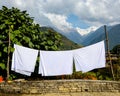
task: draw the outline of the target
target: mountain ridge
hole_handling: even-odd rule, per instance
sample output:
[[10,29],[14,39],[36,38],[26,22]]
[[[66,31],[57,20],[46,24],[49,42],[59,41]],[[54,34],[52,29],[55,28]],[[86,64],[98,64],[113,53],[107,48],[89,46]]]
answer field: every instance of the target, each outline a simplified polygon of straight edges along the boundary
[[[105,37],[105,33],[104,26],[102,26],[99,28],[94,32],[89,35],[88,33],[88,36],[83,40],[84,41],[80,43],[82,44],[84,44],[82,45],[87,46],[98,42],[107,39]],[[118,24],[111,26],[107,26],[108,37],[109,41],[109,48],[111,49],[118,44],[120,44],[120,38],[119,40],[120,36],[120,24]]]
[[41,31],[45,31],[52,30],[53,32],[57,32],[61,37],[61,43],[64,45],[60,47],[60,50],[69,50],[79,48],[83,46],[72,41],[62,34],[53,29],[54,28],[43,26],[45,27],[40,27]]
[[[59,31],[61,30],[55,31],[58,30],[50,27],[47,28],[50,28],[56,32],[62,35],[62,38],[65,38],[65,40],[63,39],[64,44],[68,42],[66,42],[66,37],[70,42],[74,42],[74,44],[73,43],[69,43],[73,46],[70,48],[70,45],[68,49],[72,49],[73,47],[73,50],[75,45],[75,48],[77,48],[76,45],[78,45],[87,46],[98,42],[106,39],[105,36],[105,31],[104,26],[102,26],[100,27],[94,31],[90,32],[86,35],[81,36],[79,32],[76,32],[76,30],[70,30],[70,32],[65,32]],[[119,44],[120,44],[120,38],[119,40],[120,36],[120,24],[115,24],[117,25],[107,26],[108,37],[109,39],[109,46],[110,50],[115,46]],[[67,48],[67,45],[63,45],[66,46]],[[64,47],[63,49],[65,49]]]

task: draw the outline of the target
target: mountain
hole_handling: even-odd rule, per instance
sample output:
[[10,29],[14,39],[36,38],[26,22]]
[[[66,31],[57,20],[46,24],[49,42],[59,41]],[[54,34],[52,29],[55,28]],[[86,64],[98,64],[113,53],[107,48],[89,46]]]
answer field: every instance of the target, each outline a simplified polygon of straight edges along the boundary
[[91,27],[90,27],[86,29],[82,29],[77,27],[77,29],[76,27],[77,31],[81,34],[80,35],[85,37],[86,36],[90,33],[94,32],[97,28],[98,27],[93,26]]
[[[82,43],[84,46],[90,45],[98,42],[102,40],[105,40],[105,35],[104,26],[103,26],[99,28],[94,32],[89,34],[84,38],[84,39]],[[107,29],[109,41],[109,46],[111,50],[115,45],[120,44],[120,24],[116,24],[118,25],[111,26],[107,26]]]
[[108,45],[110,45],[110,49],[119,44],[120,44],[120,24],[119,24],[115,26],[110,30],[109,31],[108,35],[110,44]]
[[[75,43],[72,41],[68,39],[68,38],[61,34],[57,32],[61,37],[61,42],[63,45],[63,46],[59,48],[62,50],[69,50],[78,48],[82,47],[82,45]],[[53,28],[49,27],[40,27],[41,31],[53,30],[52,31],[52,32],[56,32]]]
[[[82,43],[81,41],[82,44],[86,46],[97,42],[101,40],[98,40],[98,39],[94,41],[95,38],[100,38],[98,37],[102,36],[101,39],[102,40],[106,39],[105,38],[105,35],[104,26],[102,26],[95,31],[96,32],[91,32],[88,34],[86,36],[83,41]],[[112,26],[107,27],[107,31],[108,31],[112,28],[111,27]]]
[[93,27],[89,27],[88,29],[83,29],[76,27],[78,28],[67,28],[59,29],[55,27],[51,27],[59,33],[66,37],[70,40],[78,44],[82,44],[80,43],[83,42],[84,39],[89,32],[91,33],[95,31],[97,28],[95,26],[91,26]]
[[62,36],[62,40],[63,46],[62,45],[61,50],[67,50],[76,49],[82,47],[82,45],[75,43],[72,41],[66,38],[65,36],[61,35]]
[[[82,44],[83,46],[87,46],[98,42],[102,40],[105,40],[105,33],[104,26],[101,26],[101,27],[96,30],[97,31],[91,30],[93,32],[89,32],[91,31],[89,30],[88,29],[84,35],[85,30],[79,30],[79,31],[74,29],[70,30],[66,31],[68,32],[63,32],[59,30],[57,31],[62,37],[63,46],[62,49],[65,50],[73,49],[81,47],[80,45]],[[109,46],[111,50],[114,46],[115,46],[119,44],[120,44],[120,24],[116,24],[118,25],[108,26],[107,25],[107,29],[109,41]],[[49,29],[49,27],[45,27],[45,30],[48,30]],[[55,33],[57,29],[55,29],[55,31],[54,29],[50,28],[50,29],[54,30],[54,31]]]
[[60,30],[56,28],[54,28],[57,32],[63,35],[69,39],[70,40],[76,43],[80,44],[80,42],[82,42],[83,37],[76,29],[72,28],[71,28],[64,30]]

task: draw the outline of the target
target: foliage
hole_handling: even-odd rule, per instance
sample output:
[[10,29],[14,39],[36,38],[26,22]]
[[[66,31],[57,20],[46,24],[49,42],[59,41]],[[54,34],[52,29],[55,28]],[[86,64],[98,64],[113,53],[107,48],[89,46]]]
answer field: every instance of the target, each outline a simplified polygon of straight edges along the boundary
[[120,45],[116,45],[115,47],[112,47],[114,48],[110,51],[114,54],[120,54]]
[[[61,40],[59,41],[63,44],[60,44],[63,46],[59,46],[60,50],[69,50],[78,48],[82,47],[82,46],[75,43],[67,38],[61,34],[57,33],[61,36]],[[44,32],[49,31],[49,30],[56,33],[56,31],[50,27],[41,27],[41,31]]]
[[98,69],[95,71],[97,79],[100,80],[113,80],[111,72],[110,67],[105,67],[107,68]]
[[120,81],[120,57],[119,57],[116,63],[116,65],[115,63],[113,67],[114,69],[115,79],[119,81]]
[[113,65],[114,72],[115,78],[116,80],[120,80],[120,44],[115,46],[114,46],[112,50],[111,51],[112,54],[116,54],[117,58],[116,56],[117,60],[113,62],[112,61]]
[[12,57],[11,55],[14,50],[13,45],[13,44],[17,44],[31,48],[37,49],[48,50],[59,50],[59,46],[61,46],[60,40],[61,36],[57,33],[50,31],[52,30],[45,31],[47,32],[42,32],[40,27],[39,24],[32,23],[34,22],[33,18],[29,17],[29,13],[28,15],[26,11],[21,11],[18,9],[13,7],[10,9],[9,9],[6,7],[4,5],[0,11],[0,72],[1,72],[0,74],[4,74],[3,73],[6,69],[7,58],[8,48],[8,38],[9,38],[8,34],[10,31],[10,38],[11,42],[10,51],[11,52],[10,57]]
[[12,80],[16,78],[16,75],[12,74],[10,74],[9,79],[10,80]]

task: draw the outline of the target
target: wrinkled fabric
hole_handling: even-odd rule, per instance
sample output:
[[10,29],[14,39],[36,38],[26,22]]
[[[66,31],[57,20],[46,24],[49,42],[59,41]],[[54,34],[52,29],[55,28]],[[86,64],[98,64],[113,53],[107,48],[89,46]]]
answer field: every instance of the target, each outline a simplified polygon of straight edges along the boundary
[[14,47],[15,49],[13,53],[12,60],[12,65],[11,70],[12,70],[21,74],[27,75],[30,76],[32,71],[33,73],[34,71],[34,70],[38,54],[38,50],[33,49],[25,47],[24,47],[14,44]]
[[72,74],[73,68],[73,55],[72,51],[44,51],[40,50],[40,59],[39,74],[42,74],[42,76],[52,76],[63,75]]
[[106,62],[105,57],[105,50],[104,41],[100,41],[102,42],[99,42],[95,44],[82,48],[74,50],[74,59],[76,70],[77,71],[82,71],[83,73],[86,72],[90,71],[94,69],[105,67],[105,60]]

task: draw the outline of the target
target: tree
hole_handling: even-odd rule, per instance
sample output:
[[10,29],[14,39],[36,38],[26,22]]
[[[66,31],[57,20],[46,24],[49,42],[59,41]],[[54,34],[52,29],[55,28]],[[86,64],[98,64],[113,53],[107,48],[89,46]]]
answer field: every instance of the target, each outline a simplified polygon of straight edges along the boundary
[[120,45],[116,45],[115,47],[112,47],[114,48],[110,51],[114,54],[120,55]]
[[118,59],[116,61],[114,65],[115,74],[116,78],[116,80],[120,80],[120,44],[115,46],[114,46],[112,50],[111,51],[112,53],[117,55]]
[[37,24],[33,23],[33,18],[28,15],[26,11],[21,11],[18,9],[13,7],[10,9],[9,9],[6,7],[4,5],[0,11],[0,75],[3,74],[1,75],[5,74],[4,76],[6,76],[6,65],[8,49],[8,38],[9,38],[8,34],[10,31],[10,39],[11,43],[10,50],[10,57],[11,57],[13,50],[14,52],[13,44],[17,44],[25,46],[30,48],[46,50],[59,50],[59,46],[61,46],[61,41],[60,43],[61,38],[59,34],[51,31],[52,30],[50,30],[43,32],[41,31],[41,27]]

